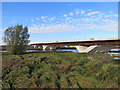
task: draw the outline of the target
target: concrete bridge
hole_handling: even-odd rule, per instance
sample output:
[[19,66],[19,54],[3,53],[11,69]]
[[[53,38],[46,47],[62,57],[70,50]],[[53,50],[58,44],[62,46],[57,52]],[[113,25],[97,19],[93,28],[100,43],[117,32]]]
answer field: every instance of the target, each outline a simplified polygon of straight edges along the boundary
[[97,53],[102,52],[107,52],[111,50],[111,48],[115,48],[113,47],[120,45],[120,39],[99,39],[95,40],[86,40],[72,41],[67,41],[55,42],[51,42],[37,43],[32,43],[31,45],[34,47],[42,48],[44,52],[45,51],[50,51],[57,50],[55,49],[59,46],[69,46],[67,47],[72,46],[76,47],[76,49],[77,49],[79,53],[90,53],[99,52]]

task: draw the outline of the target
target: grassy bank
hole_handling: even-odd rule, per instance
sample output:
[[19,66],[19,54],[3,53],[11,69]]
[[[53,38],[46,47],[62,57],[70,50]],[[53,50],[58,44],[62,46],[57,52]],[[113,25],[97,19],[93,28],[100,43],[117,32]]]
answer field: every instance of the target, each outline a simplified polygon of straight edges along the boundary
[[[30,53],[22,55],[12,55],[4,54],[2,58],[2,62],[3,74],[2,76],[3,80],[2,86],[3,84],[3,88],[11,88],[9,87],[16,88],[63,88],[117,88],[120,86],[120,82],[119,80],[120,76],[118,72],[120,72],[120,66],[115,62],[111,62],[113,61],[112,57],[109,56],[104,54],[83,54],[68,52],[54,52],[50,53],[46,52],[44,53]],[[107,61],[106,59],[107,57],[108,59]],[[111,61],[108,60],[110,60],[111,58]]]

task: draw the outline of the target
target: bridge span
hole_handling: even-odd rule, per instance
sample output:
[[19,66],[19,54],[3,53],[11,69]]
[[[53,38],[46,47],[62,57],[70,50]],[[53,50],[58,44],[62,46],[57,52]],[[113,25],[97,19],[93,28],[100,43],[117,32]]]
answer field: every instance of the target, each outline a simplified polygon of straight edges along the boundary
[[43,49],[43,51],[51,51],[56,50],[57,47],[62,45],[63,46],[73,46],[77,48],[75,49],[77,49],[79,53],[87,53],[94,52],[92,53],[97,52],[107,52],[112,48],[116,46],[119,46],[120,44],[120,39],[98,39],[96,40],[86,40],[72,41],[67,41],[55,42],[51,42],[37,43],[32,43],[31,45],[35,47],[38,47]]

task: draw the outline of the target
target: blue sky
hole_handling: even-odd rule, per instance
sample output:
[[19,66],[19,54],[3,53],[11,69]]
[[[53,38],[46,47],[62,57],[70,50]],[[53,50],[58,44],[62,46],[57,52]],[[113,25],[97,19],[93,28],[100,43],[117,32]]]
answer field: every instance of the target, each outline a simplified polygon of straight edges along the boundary
[[4,31],[7,27],[16,25],[17,24],[21,24],[24,26],[28,26],[30,37],[31,42],[59,41],[68,40],[86,40],[92,38],[98,39],[103,38],[117,38],[118,36],[118,3],[116,2],[3,2],[2,5],[2,28],[0,32],[0,36],[2,36]]
[[119,0],[2,0],[2,2],[119,2]]

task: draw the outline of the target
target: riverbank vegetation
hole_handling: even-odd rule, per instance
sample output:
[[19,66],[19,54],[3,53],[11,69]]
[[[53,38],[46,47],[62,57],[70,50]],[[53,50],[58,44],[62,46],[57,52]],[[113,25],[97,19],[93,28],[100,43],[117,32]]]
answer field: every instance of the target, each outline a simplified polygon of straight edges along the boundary
[[119,73],[120,71],[120,67],[117,62],[107,62],[110,61],[106,59],[107,63],[102,60],[107,58],[109,57],[102,57],[106,54],[101,54],[102,55],[100,58],[100,54],[81,54],[77,53],[69,52],[54,52],[48,53],[50,52],[45,52],[43,53],[28,53],[21,55],[10,55],[6,53],[3,54],[2,59],[2,66],[3,70],[2,75],[2,84],[3,88],[116,88],[120,87],[120,80],[119,82],[120,77]]

